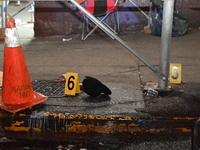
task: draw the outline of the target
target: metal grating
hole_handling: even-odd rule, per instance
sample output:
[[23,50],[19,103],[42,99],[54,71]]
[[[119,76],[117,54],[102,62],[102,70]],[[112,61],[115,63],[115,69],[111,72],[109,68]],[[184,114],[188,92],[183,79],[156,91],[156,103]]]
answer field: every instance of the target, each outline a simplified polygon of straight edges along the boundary
[[62,97],[66,96],[64,94],[65,82],[58,81],[52,80],[34,80],[36,81],[32,81],[32,84],[34,91],[42,94],[48,97]]

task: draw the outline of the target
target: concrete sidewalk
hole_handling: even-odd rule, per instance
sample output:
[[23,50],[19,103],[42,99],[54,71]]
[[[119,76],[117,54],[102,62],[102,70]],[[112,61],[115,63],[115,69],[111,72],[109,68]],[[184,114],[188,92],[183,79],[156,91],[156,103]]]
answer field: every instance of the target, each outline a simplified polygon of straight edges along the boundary
[[[121,94],[128,101],[143,101],[143,95],[141,85],[148,81],[158,82],[158,78],[150,69],[145,66],[117,42],[111,39],[103,33],[94,35],[83,42],[80,39],[80,35],[70,35],[63,37],[36,38],[29,41],[24,41],[22,44],[31,78],[33,80],[54,80],[59,79],[60,75],[67,72],[75,72],[79,74],[80,82],[86,76],[92,76],[109,85],[115,98],[122,97]],[[199,39],[200,29],[191,29],[190,33],[181,37],[172,38],[171,57],[171,62],[176,63],[182,63],[182,80],[183,84],[179,85],[172,85],[172,87],[179,87],[182,93],[185,90],[181,90],[182,85],[189,90],[195,91],[200,81],[198,76],[199,72],[199,66],[200,62],[198,58]],[[152,64],[159,67],[160,37],[145,34],[140,32],[135,33],[129,33],[119,36],[143,57]],[[2,42],[1,54],[2,59],[3,61],[3,44]],[[140,108],[144,108],[144,104],[136,107]],[[63,41],[63,39],[71,39],[68,41]],[[122,90],[127,89],[129,90]]]
[[[70,35],[66,37],[38,38],[27,44],[24,43],[24,49],[27,56],[27,62],[30,72],[32,80],[50,79],[54,79],[58,78],[60,74],[67,72],[75,72],[79,74],[81,81],[84,76],[91,76],[98,79],[107,85],[107,84],[111,83],[111,89],[114,97],[117,99],[124,97],[128,101],[140,101],[142,105],[136,105],[136,107],[129,105],[131,110],[135,108],[144,108],[143,102],[143,90],[142,86],[148,81],[152,81],[158,83],[159,79],[149,68],[144,65],[117,42],[111,39],[103,33],[99,35],[94,35],[84,42],[80,41],[80,35]],[[198,48],[200,47],[199,40],[200,42],[200,29],[191,29],[189,34],[181,37],[172,38],[171,55],[171,63],[178,63],[182,64],[182,85],[171,84],[173,90],[170,94],[181,92],[182,94],[194,94],[195,99],[194,104],[198,103],[198,92],[200,80],[199,75],[199,66],[200,64]],[[145,34],[140,32],[128,33],[120,36],[123,40],[135,50],[139,54],[151,64],[158,67],[160,60],[160,37]],[[181,105],[185,105],[184,111],[187,112],[188,104],[181,99],[179,94],[174,98],[179,98]],[[195,105],[189,104],[190,108],[189,110],[194,110]],[[61,41],[63,38],[73,40],[66,42]],[[160,108],[166,106],[161,104]],[[186,116],[193,116],[188,114],[186,113]],[[164,98],[158,97],[159,100]],[[171,95],[169,99],[173,99]],[[48,64],[44,66],[41,64]],[[198,115],[200,113],[193,113]],[[57,56],[55,58],[51,56]]]
[[[79,79],[81,83],[85,76],[91,76],[101,81],[111,89],[112,94],[109,98],[96,100],[98,103],[89,102],[83,101],[84,97],[84,93],[80,94],[74,102],[81,107],[81,105],[98,107],[103,105],[105,108],[101,107],[101,109],[94,109],[93,114],[109,114],[136,113],[135,108],[144,108],[144,100],[140,80],[138,68],[139,61],[119,44],[100,31],[99,34],[93,35],[82,43],[80,35],[69,35],[61,37],[34,38],[33,24],[27,23],[30,19],[30,14],[28,11],[29,7],[26,9],[15,17],[18,31],[25,55],[29,72],[32,80],[58,80],[61,75],[67,72],[74,72],[79,74]],[[78,107],[74,106],[70,100],[68,106],[64,106],[63,109],[59,109],[61,112],[68,109],[76,110],[76,113],[81,113],[86,112],[85,110],[81,111]],[[17,7],[11,2],[7,10],[11,14],[15,14],[14,10],[18,10],[24,6]],[[2,53],[3,51],[3,43],[2,45]],[[27,3],[21,3],[24,5]]]
[[[148,68],[117,42],[111,39],[100,31],[99,34],[95,34],[83,42],[80,39],[80,35],[70,35],[62,37],[34,38],[34,39],[23,43],[23,47],[27,61],[28,66],[32,80],[53,80],[58,79],[60,75],[66,72],[75,72],[79,74],[80,82],[86,76],[91,76],[98,79],[107,85],[108,84],[113,92],[113,96],[117,98],[122,96],[127,98],[127,101],[136,101],[140,100],[143,101],[143,90],[142,86],[148,81],[158,82],[159,80],[157,76]],[[198,47],[199,49],[200,29],[191,29],[189,34],[179,37],[172,38],[171,53],[171,63],[178,63],[182,64],[182,84],[178,85],[174,84],[171,85],[173,90],[172,92],[185,92],[193,91],[193,95],[198,93],[198,83],[200,82],[199,73],[199,64],[200,66]],[[159,66],[160,58],[160,37],[142,33],[143,32],[138,32],[134,33],[127,33],[119,36],[145,59],[157,68]],[[144,108],[143,104],[135,108]],[[182,101],[181,105],[189,105],[181,100]],[[165,107],[161,103],[159,108]],[[69,41],[63,41],[63,39],[69,39]],[[194,100],[198,103],[198,97]],[[166,98],[159,97],[159,100]],[[127,91],[121,90],[123,89],[128,89]],[[177,97],[180,101],[180,97]],[[148,103],[150,101],[144,101]],[[114,95],[118,93],[119,95]],[[192,111],[192,106],[190,108]]]
[[[174,149],[179,150],[184,148],[189,150],[192,144],[191,135],[194,123],[199,116],[199,108],[200,104],[199,99],[199,88],[198,67],[199,63],[197,50],[199,46],[199,29],[194,29],[187,35],[181,37],[173,38],[172,49],[172,59],[178,63],[183,64],[183,83],[179,85],[172,85],[173,90],[168,96],[152,98],[144,96],[142,85],[147,81],[158,81],[157,77],[131,54],[115,41],[109,38],[104,34],[96,34],[89,38],[84,43],[80,39],[81,35],[70,35],[62,37],[35,38],[29,41],[25,41],[22,45],[30,75],[32,80],[48,80],[52,81],[59,80],[61,74],[69,71],[78,73],[80,81],[87,75],[97,78],[110,88],[113,94],[108,97],[103,95],[96,98],[92,98],[83,92],[74,97],[70,96],[55,98],[49,98],[46,102],[15,114],[11,114],[1,110],[3,133],[2,131],[1,137],[13,138],[19,140],[34,140],[52,140],[74,142],[87,142],[92,139],[93,143],[101,141],[103,143],[119,143],[132,142],[149,139],[162,136],[169,136],[174,137],[185,136],[188,138],[179,138],[176,140],[165,139],[157,142],[158,149],[169,147],[165,143],[169,142]],[[130,46],[135,48],[137,52],[155,66],[159,66],[159,56],[160,46],[160,37],[145,34],[141,32],[120,35]],[[135,144],[124,147],[135,148]],[[192,71],[195,74],[185,71],[186,68]],[[3,45],[1,51],[1,57],[3,57]],[[63,41],[63,39],[72,39],[68,41]],[[193,76],[196,76],[197,80],[195,82]],[[138,145],[143,145],[144,140]],[[183,52],[189,52],[185,56]],[[191,77],[191,82],[187,77],[189,76]],[[181,56],[187,59],[181,59],[180,54]],[[189,44],[193,42],[193,47]],[[145,146],[146,150],[150,146]],[[152,141],[151,144],[156,144]]]
[[[80,81],[86,76],[93,76],[106,84],[110,84],[114,93],[119,93],[120,89],[112,87],[114,83],[133,87],[129,94],[123,91],[125,97],[133,97],[134,101],[143,100],[143,88],[139,86],[144,84],[148,81],[158,82],[159,80],[157,76],[148,68],[117,42],[109,38],[105,33],[99,32],[99,34],[93,35],[84,42],[80,40],[80,35],[69,35],[61,37],[34,38],[33,24],[26,23],[31,20],[31,15],[29,12],[30,6],[14,17],[17,22],[17,27],[25,55],[30,75],[32,80],[57,80],[61,74],[68,72],[75,72],[79,74]],[[182,84],[178,85],[172,85],[173,91],[179,90],[182,92],[193,89],[192,91],[198,92],[198,84],[200,80],[198,76],[199,72],[199,52],[198,50],[200,46],[199,39],[200,41],[200,29],[191,29],[188,35],[172,38],[171,53],[170,63],[178,63],[182,64]],[[146,60],[155,67],[159,67],[160,59],[160,37],[147,34],[138,31],[134,33],[121,33],[120,37],[131,47]],[[15,13],[27,4],[26,2],[21,2],[22,6],[15,6],[15,2],[10,2],[8,9],[8,11],[11,15]],[[3,43],[1,45],[1,60],[3,60]],[[138,108],[145,108],[142,103]],[[150,101],[145,101],[147,106]],[[70,41],[63,41],[64,38]],[[2,61],[1,66],[3,67]]]
[[[27,21],[30,20],[30,15],[27,10],[15,17],[18,22],[17,27],[25,55],[28,68],[32,80],[55,80],[59,79],[60,75],[67,72],[75,72],[79,74],[80,83],[85,76],[91,76],[101,81],[110,87],[113,93],[110,100],[106,101],[106,105],[119,104],[121,105],[122,112],[120,112],[118,107],[114,108],[116,113],[119,113],[137,112],[136,109],[143,112],[146,112],[144,103],[148,108],[151,101],[146,100],[144,102],[143,87],[146,81],[158,82],[159,80],[157,76],[148,68],[116,41],[111,39],[104,33],[100,31],[90,37],[85,41],[81,41],[80,35],[71,35],[55,37],[37,38],[32,37],[34,33],[32,27],[33,24],[28,24]],[[195,95],[198,91],[198,84],[200,80],[198,76],[199,72],[199,66],[200,62],[198,58],[199,52],[198,52],[200,36],[200,29],[190,29],[190,33],[184,36],[172,38],[171,55],[170,63],[178,63],[182,64],[182,85],[172,85],[172,88],[179,88],[175,92],[191,90],[191,85]],[[120,37],[141,56],[151,64],[159,68],[160,58],[160,37],[147,34],[138,31],[134,33],[121,33]],[[1,60],[3,60],[3,42],[2,40],[1,49]],[[159,108],[161,109],[166,105],[159,104]],[[127,103],[132,102],[132,105],[123,104],[123,102]],[[10,10],[12,11],[14,6],[10,5]],[[159,100],[164,98],[158,97]],[[1,61],[1,65],[3,68],[3,64]],[[114,111],[110,110],[108,111],[112,112]],[[23,19],[18,19],[18,17]]]

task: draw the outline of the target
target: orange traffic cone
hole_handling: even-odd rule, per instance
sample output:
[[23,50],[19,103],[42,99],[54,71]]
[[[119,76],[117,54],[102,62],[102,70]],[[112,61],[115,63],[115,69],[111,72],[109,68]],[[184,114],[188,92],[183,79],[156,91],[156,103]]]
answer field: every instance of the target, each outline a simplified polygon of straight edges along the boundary
[[22,49],[17,31],[14,21],[14,20],[9,14],[6,23],[5,36],[4,57],[3,78],[2,92],[2,96],[0,102],[0,108],[12,113],[16,113],[17,112],[33,106],[43,102],[46,101],[47,97],[41,94],[34,92],[32,86],[31,82],[27,68]]

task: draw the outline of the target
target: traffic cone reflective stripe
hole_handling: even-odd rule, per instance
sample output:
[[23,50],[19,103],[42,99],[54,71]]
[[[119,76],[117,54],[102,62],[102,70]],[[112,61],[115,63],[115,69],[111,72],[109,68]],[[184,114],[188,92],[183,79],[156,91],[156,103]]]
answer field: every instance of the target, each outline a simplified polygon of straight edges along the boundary
[[14,113],[19,111],[33,106],[43,102],[46,101],[47,97],[41,94],[34,92],[32,86],[28,71],[24,57],[24,56],[20,42],[16,27],[14,23],[14,19],[9,17],[9,19],[7,20],[5,32],[5,36],[4,57],[3,77],[2,92],[2,97],[0,103],[0,107],[5,110]]

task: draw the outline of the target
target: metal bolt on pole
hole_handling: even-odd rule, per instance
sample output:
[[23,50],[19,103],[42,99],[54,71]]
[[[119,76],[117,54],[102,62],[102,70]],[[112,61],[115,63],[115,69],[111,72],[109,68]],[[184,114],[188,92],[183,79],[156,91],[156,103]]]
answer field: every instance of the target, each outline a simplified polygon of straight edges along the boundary
[[160,70],[164,75],[166,78],[166,80],[160,79],[159,86],[160,90],[169,90],[168,85],[169,72],[170,60],[170,50],[172,34],[173,17],[174,5],[174,0],[162,0],[164,1],[163,14],[162,30],[161,39],[161,49],[160,66]]

